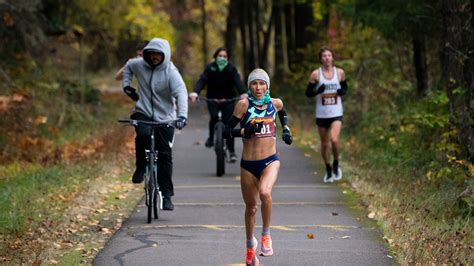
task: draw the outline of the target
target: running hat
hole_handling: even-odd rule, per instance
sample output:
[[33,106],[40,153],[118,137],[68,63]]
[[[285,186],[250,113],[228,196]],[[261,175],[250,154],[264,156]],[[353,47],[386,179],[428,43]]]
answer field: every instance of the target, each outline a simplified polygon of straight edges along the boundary
[[[249,75],[248,80],[248,95],[249,95],[248,99],[254,103],[254,104],[259,105],[267,104],[271,100],[270,95],[270,80],[268,75],[263,69],[257,68],[252,71]],[[255,80],[263,80],[267,85],[267,90],[265,96],[261,99],[256,99],[252,93],[250,89],[250,84]]]
[[266,82],[268,90],[270,89],[270,79],[267,73],[263,69],[257,68],[258,69],[254,69],[249,75],[248,80],[248,88],[250,88],[250,83],[255,80],[262,80]]

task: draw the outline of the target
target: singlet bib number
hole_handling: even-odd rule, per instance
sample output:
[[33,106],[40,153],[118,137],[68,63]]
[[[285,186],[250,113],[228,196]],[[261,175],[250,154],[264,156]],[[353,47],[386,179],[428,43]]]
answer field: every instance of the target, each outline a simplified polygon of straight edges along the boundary
[[323,94],[321,98],[322,100],[322,104],[323,106],[328,105],[337,105],[337,94]]
[[268,137],[272,137],[274,136],[275,128],[274,122],[272,118],[271,117],[267,117],[267,118],[260,119],[256,119],[256,122],[263,122],[262,128],[260,132],[256,132],[255,135],[255,137],[259,138]]

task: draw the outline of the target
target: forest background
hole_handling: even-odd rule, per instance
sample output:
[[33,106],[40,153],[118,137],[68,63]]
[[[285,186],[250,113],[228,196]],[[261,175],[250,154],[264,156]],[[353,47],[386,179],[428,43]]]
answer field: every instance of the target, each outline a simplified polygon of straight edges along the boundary
[[[0,1],[0,179],[0,205],[1,261],[20,262],[56,262],[68,254],[74,240],[61,240],[56,248],[62,252],[48,250],[41,234],[46,230],[58,232],[52,242],[85,230],[73,228],[69,215],[71,203],[90,191],[90,182],[108,182],[105,176],[111,161],[118,160],[126,164],[130,157],[116,158],[123,139],[134,135],[124,135],[116,125],[116,119],[125,114],[131,105],[124,96],[112,93],[107,89],[121,85],[113,80],[113,73],[134,55],[136,43],[157,36],[169,40],[172,48],[172,60],[179,69],[190,92],[206,64],[210,62],[215,48],[226,46],[243,79],[257,66],[268,70],[272,79],[272,96],[282,98],[287,106],[297,144],[318,161],[319,145],[314,123],[314,100],[303,96],[309,75],[318,65],[318,50],[325,45],[335,50],[336,66],[345,69],[350,91],[344,98],[343,165],[347,179],[342,186],[351,187],[367,210],[369,218],[377,220],[384,233],[384,238],[398,262],[473,263],[474,151],[474,41],[474,0],[413,0],[409,1],[353,0],[187,0],[165,1],[130,0],[94,0],[68,1],[50,0]],[[121,207],[122,194],[133,195],[133,189],[121,183],[112,186],[101,206]],[[82,247],[80,257],[87,260],[97,252],[100,245]],[[98,230],[109,236],[116,223],[108,228],[102,224]],[[59,230],[66,219],[70,222],[66,230]],[[78,222],[86,219],[75,214]],[[118,225],[123,217],[117,217]]]

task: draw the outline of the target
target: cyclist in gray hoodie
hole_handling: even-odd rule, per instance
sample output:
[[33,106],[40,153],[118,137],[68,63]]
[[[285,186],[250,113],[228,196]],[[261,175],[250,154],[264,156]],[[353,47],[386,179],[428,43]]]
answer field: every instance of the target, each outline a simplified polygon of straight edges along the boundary
[[[160,38],[154,38],[143,48],[143,57],[129,60],[124,68],[122,84],[124,92],[137,103],[130,118],[134,119],[168,123],[175,120],[176,129],[181,129],[186,125],[188,108],[187,91],[185,84],[178,70],[171,61],[171,50],[168,41]],[[172,179],[172,147],[174,140],[174,127],[169,127],[157,128],[155,139],[157,149],[159,153],[158,164],[158,178],[163,197],[163,210],[174,210],[171,198],[174,194]],[[145,148],[150,148],[150,126],[141,125],[136,128],[136,169],[132,179],[133,183],[142,183],[146,168]],[[131,87],[133,75],[137,78],[138,91]]]

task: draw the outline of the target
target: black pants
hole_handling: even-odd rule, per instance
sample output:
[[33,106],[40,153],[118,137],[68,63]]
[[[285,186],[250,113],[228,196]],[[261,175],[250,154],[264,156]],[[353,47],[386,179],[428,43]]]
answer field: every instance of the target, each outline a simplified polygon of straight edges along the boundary
[[[208,102],[208,110],[211,118],[209,122],[209,136],[212,140],[213,139],[214,133],[214,127],[218,120],[218,111],[221,110],[222,114],[222,121],[226,124],[231,118],[233,113],[234,107],[234,102],[230,102],[219,104],[221,103],[212,102]],[[234,142],[234,138],[228,138],[230,139],[226,139],[226,143],[227,147],[231,153],[235,153]]]
[[[157,173],[159,186],[163,196],[166,197],[170,197],[174,195],[174,190],[172,180],[172,170],[173,166],[172,159],[172,145],[174,141],[174,127],[160,127],[155,130],[155,147],[158,152],[158,156],[157,165],[158,169]],[[136,147],[136,167],[144,169],[147,166],[145,150],[150,148],[150,143],[151,127],[146,125],[140,125],[136,127],[136,137],[135,141]],[[132,119],[152,121],[151,119],[140,113],[136,113],[131,116]]]

